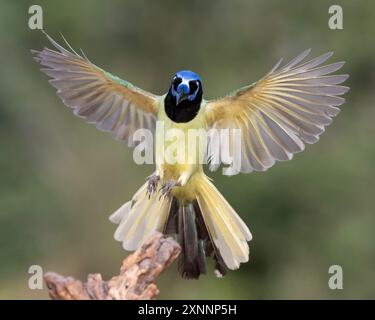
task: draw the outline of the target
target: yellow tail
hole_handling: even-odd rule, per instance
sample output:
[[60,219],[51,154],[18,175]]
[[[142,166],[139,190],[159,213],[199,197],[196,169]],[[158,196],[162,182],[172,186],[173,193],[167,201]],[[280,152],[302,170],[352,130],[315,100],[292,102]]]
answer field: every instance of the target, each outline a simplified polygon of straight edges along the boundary
[[132,200],[126,203],[110,216],[110,221],[119,225],[114,235],[115,239],[123,243],[123,248],[128,251],[133,251],[139,248],[142,243],[150,236],[153,231],[162,231],[164,227],[170,209],[171,203],[169,199],[160,196],[160,194],[156,192],[149,196],[147,193],[147,183],[145,183],[136,193],[133,197]]
[[198,186],[197,191],[197,201],[212,241],[218,249],[225,264],[230,270],[238,269],[240,264],[248,261],[249,257],[249,248],[247,241],[251,240],[252,236],[248,228],[239,216],[225,199],[207,177],[203,176],[202,181]]
[[206,273],[205,256],[211,256],[214,261],[215,272],[217,276],[223,276],[228,268],[233,270],[239,268],[240,263],[247,262],[249,257],[249,248],[247,242],[252,239],[250,231],[242,220],[206,176],[200,175],[194,179],[194,200],[186,201],[178,200],[178,196],[164,198],[158,191],[149,196],[147,192],[147,183],[142,186],[133,197],[131,201],[127,202],[123,206],[110,216],[111,221],[119,225],[114,235],[115,239],[123,243],[123,248],[130,251],[135,250],[150,236],[154,230],[168,234],[175,235],[181,246],[182,250],[179,260],[179,270],[182,276],[189,278],[198,278],[201,273]]

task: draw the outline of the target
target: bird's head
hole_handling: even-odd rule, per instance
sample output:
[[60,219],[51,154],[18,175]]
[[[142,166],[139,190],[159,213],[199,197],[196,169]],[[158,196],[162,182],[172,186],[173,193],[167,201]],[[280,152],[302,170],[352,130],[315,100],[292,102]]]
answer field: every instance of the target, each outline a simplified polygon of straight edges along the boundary
[[172,85],[171,83],[170,91],[173,97],[175,97],[176,103],[176,107],[181,103],[186,100],[193,102],[196,100],[201,100],[202,96],[202,87],[201,80],[198,74],[194,73],[195,72],[184,70],[186,71],[181,71],[176,73],[172,80]]
[[165,107],[167,114],[173,121],[180,122],[187,122],[191,120],[195,117],[199,110],[203,94],[201,79],[198,74],[187,70],[177,72],[174,76],[168,93],[165,99]]

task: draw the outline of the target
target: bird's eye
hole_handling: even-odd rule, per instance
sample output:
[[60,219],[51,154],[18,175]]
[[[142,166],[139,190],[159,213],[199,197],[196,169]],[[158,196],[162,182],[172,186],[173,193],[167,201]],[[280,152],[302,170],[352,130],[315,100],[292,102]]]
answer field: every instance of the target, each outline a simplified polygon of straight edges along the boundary
[[173,86],[176,91],[178,86],[182,81],[182,79],[176,76],[176,77],[173,78]]
[[196,81],[190,81],[189,84],[190,93],[193,93],[197,90],[198,86],[198,82]]

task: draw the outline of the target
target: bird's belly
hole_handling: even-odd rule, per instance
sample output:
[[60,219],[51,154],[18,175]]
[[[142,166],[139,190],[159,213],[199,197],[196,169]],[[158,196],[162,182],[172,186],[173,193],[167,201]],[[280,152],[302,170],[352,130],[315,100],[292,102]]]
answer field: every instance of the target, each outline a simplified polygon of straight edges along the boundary
[[164,165],[160,165],[161,171],[161,177],[163,181],[173,180],[178,181],[179,178],[185,173],[189,171],[193,174],[198,171],[199,171],[199,166],[195,165],[187,164],[162,164]]
[[181,201],[187,201],[195,199],[195,185],[196,177],[203,173],[202,165],[204,162],[205,150],[200,143],[200,139],[195,139],[195,144],[189,136],[189,130],[202,129],[202,124],[196,121],[184,124],[176,124],[164,118],[163,127],[157,128],[156,132],[155,149],[156,168],[162,184],[170,180],[177,182],[180,185],[173,188],[172,194]]
[[205,158],[204,138],[194,136],[199,129],[204,131],[200,122],[194,121],[184,124],[177,124],[171,121],[165,119],[157,124],[155,144],[155,158],[157,168],[163,180],[177,180],[182,175],[187,172],[193,173],[201,169]]

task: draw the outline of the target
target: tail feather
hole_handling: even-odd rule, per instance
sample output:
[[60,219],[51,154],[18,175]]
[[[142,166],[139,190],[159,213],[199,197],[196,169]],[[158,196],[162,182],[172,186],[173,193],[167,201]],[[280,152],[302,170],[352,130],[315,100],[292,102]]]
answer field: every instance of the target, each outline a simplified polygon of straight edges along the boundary
[[194,207],[192,203],[179,206],[178,215],[178,239],[181,246],[182,250],[178,263],[178,268],[182,276],[188,278],[198,278],[200,274],[206,273],[204,243],[203,239],[199,239],[197,227],[196,214]]
[[162,229],[169,213],[171,203],[169,199],[160,197],[159,193],[155,193],[150,197],[147,195],[147,184],[144,184],[132,198],[132,200],[127,203],[110,216],[110,220],[115,223],[119,223],[119,226],[116,231],[114,237],[117,241],[121,241],[125,250],[131,251],[135,250],[150,236],[153,231]]
[[220,254],[223,259],[226,266],[230,269],[235,269],[239,268],[240,263],[247,262],[249,255],[249,248],[247,242],[252,239],[251,233],[247,227],[230,205],[226,201],[215,187],[207,178],[203,177],[202,181],[199,185],[197,192],[197,201],[201,210],[206,226],[214,244],[219,250]]
[[178,201],[177,199],[173,197],[172,200],[167,220],[164,227],[163,232],[164,234],[168,234],[177,235],[178,233],[178,216],[179,206]]
[[199,238],[204,240],[205,247],[204,245],[205,255],[209,258],[211,255],[214,262],[214,267],[215,273],[217,277],[223,277],[226,273],[226,267],[224,262],[218,249],[214,243],[212,237],[209,233],[205,223],[203,217],[201,210],[197,201],[194,201],[194,206],[197,213],[197,223]]
[[248,261],[249,249],[247,242],[251,240],[251,234],[246,225],[210,181],[203,175],[196,184],[195,200],[181,201],[177,198],[160,197],[159,191],[149,196],[147,192],[147,183],[140,188],[131,200],[111,215],[110,220],[119,225],[115,233],[115,239],[122,242],[125,250],[136,250],[149,235],[155,230],[168,234],[175,235],[182,248],[178,263],[178,270],[184,278],[198,278],[200,274],[206,273],[206,267],[205,262],[206,256],[211,256],[214,262],[215,274],[220,277],[225,275],[227,269],[237,269],[241,263]]

